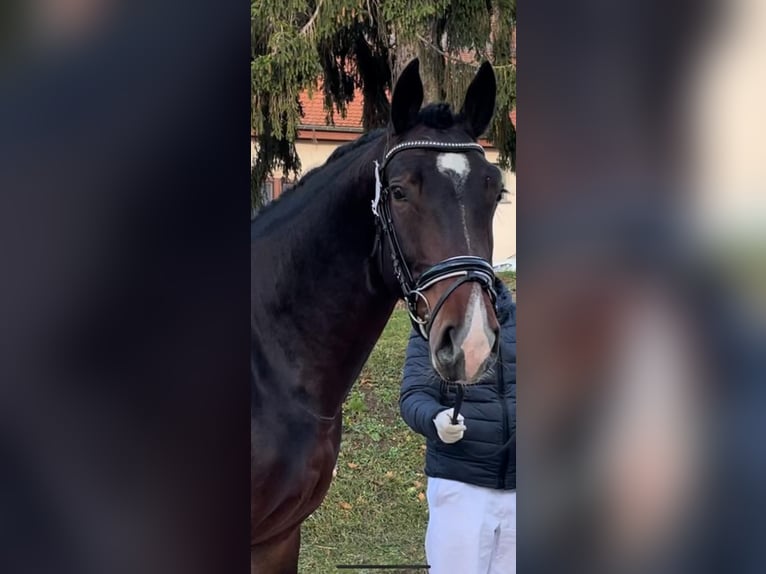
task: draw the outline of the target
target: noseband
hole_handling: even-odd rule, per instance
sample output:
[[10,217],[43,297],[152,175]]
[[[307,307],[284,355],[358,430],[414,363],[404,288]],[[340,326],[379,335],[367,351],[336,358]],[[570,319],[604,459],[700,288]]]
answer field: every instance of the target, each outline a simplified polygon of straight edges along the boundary
[[[430,267],[414,279],[405,259],[396,233],[390,208],[390,192],[385,175],[385,170],[392,157],[402,151],[414,149],[430,149],[455,153],[478,151],[484,154],[483,147],[477,143],[460,143],[429,141],[425,140],[400,143],[389,150],[385,155],[381,164],[375,161],[376,188],[372,208],[377,224],[376,249],[379,249],[381,235],[385,235],[389,246],[394,273],[400,285],[403,298],[407,305],[409,315],[414,328],[424,339],[428,341],[431,328],[437,314],[450,295],[460,286],[469,282],[477,282],[489,295],[494,305],[497,297],[494,287],[494,270],[491,264],[481,257],[467,255],[448,258]],[[449,279],[456,279],[431,309],[424,292],[437,283]],[[423,301],[426,308],[426,316],[420,317],[417,309],[419,301]]]

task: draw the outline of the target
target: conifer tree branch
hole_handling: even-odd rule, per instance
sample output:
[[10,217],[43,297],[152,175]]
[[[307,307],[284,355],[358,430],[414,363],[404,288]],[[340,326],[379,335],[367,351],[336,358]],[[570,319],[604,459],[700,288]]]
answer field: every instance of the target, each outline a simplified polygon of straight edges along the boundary
[[300,31],[300,35],[310,35],[313,31],[314,24],[324,0],[318,0],[314,13],[311,16],[308,22],[304,25]]
[[[481,64],[465,61],[442,50],[420,34],[416,36],[423,45],[433,50],[442,56],[454,62],[466,65],[475,68],[479,68]],[[500,68],[509,68],[514,66],[514,64],[507,64],[497,65],[493,64],[493,68],[497,69]]]

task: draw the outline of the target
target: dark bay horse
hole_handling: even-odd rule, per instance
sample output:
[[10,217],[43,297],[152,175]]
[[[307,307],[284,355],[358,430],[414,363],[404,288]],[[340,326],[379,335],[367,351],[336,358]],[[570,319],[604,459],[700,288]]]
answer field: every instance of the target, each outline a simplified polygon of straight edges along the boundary
[[251,225],[251,487],[251,571],[260,574],[296,574],[301,523],[320,505],[328,490],[339,449],[342,423],[341,406],[385,326],[399,297],[404,297],[414,325],[429,342],[433,365],[445,380],[466,383],[476,382],[496,360],[498,324],[494,311],[493,271],[489,262],[493,248],[492,219],[502,191],[501,172],[486,160],[476,140],[486,129],[494,112],[496,84],[491,65],[483,64],[468,88],[460,114],[454,114],[446,103],[422,107],[424,93],[416,59],[403,72],[394,89],[390,127],[372,132],[336,150],[325,165],[306,174],[296,187],[262,210]]

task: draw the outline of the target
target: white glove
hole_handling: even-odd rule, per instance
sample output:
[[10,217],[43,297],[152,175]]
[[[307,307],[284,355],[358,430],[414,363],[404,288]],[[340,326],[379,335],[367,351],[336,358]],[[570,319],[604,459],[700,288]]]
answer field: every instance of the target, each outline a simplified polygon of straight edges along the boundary
[[467,428],[464,424],[464,417],[458,413],[458,424],[452,424],[452,418],[454,409],[450,408],[439,413],[433,420],[435,426],[439,437],[445,444],[451,444],[456,442],[463,438],[464,432]]

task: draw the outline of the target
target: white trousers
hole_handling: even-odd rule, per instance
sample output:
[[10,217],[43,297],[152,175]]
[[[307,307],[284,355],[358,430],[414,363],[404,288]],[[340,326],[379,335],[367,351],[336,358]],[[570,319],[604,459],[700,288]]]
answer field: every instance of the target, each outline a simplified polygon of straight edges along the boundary
[[446,479],[428,477],[427,496],[429,508],[429,520],[426,536],[426,554],[431,574],[516,574],[516,491],[504,491],[480,487]]

